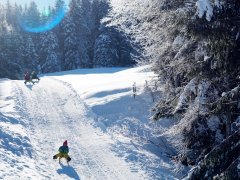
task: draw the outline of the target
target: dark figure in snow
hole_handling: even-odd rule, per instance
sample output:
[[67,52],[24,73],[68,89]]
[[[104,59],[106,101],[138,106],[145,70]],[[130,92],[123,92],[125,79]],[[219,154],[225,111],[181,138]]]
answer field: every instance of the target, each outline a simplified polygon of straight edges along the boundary
[[133,87],[133,96],[135,100],[136,92],[136,82],[134,82]]
[[59,151],[59,153],[53,156],[53,159],[55,159],[59,158],[59,163],[61,158],[65,158],[67,161],[68,163],[71,159],[68,154],[69,153],[69,149],[67,143],[67,139],[65,142],[64,140],[63,146],[60,146]]
[[26,74],[24,76],[25,83],[24,81],[25,85],[27,82],[31,82],[31,78],[29,72],[26,72]]
[[36,72],[34,70],[31,74],[31,79],[37,79],[39,82],[40,79],[38,77]]

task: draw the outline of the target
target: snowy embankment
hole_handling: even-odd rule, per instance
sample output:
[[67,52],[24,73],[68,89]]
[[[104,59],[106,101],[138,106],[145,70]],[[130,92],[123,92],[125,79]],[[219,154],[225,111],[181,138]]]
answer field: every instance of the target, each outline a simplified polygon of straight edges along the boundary
[[13,175],[15,174],[19,177],[31,177],[25,174],[30,174],[32,178],[37,177],[36,169],[34,164],[36,163],[33,158],[33,154],[32,147],[27,130],[27,122],[24,121],[15,110],[17,105],[17,99],[13,95],[13,88],[12,84],[13,82],[7,79],[1,79],[0,82],[0,142],[0,162],[1,166],[0,171],[0,179],[4,179],[12,177],[16,177]]
[[[149,110],[153,103],[149,92],[146,92],[144,86],[147,80],[153,77],[153,73],[143,67],[130,69],[118,68],[88,69],[48,74],[41,77],[41,81],[37,84],[33,85],[24,85],[23,81],[12,81],[4,79],[0,80],[1,111],[0,148],[1,163],[0,178],[49,179],[168,179],[174,179],[171,162],[166,158],[165,153],[167,149],[164,145],[164,139],[159,140],[157,136],[154,136],[154,127],[157,129],[165,128],[170,125],[166,122],[162,123],[162,127],[149,123]],[[70,155],[72,159],[70,166],[66,166],[65,161],[58,163],[52,160],[52,156],[56,153],[58,148],[66,138],[69,142],[70,150]],[[136,81],[137,89],[137,95],[135,100],[132,96],[132,84]],[[163,143],[161,148],[159,148],[160,143]]]

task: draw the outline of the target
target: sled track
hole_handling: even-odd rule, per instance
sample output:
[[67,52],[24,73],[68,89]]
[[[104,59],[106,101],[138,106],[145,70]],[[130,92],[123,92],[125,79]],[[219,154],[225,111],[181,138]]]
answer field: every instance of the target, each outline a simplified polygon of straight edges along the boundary
[[[103,153],[95,151],[94,150],[92,154],[91,152],[91,157],[89,156],[90,152],[83,146],[78,146],[77,143],[73,145],[75,152],[77,149],[77,153],[72,152],[75,154],[78,154],[80,157],[79,165],[83,164],[86,165],[88,177],[92,177],[95,179],[127,179],[120,172],[120,171],[115,169],[115,167],[108,168],[106,165],[101,162],[101,157],[98,155]],[[71,102],[75,105],[76,109],[81,109],[84,104],[85,109],[86,107],[77,93],[72,87],[72,86],[65,82],[63,82],[59,80],[54,79],[73,92],[71,95],[73,100],[75,101]],[[66,111],[62,111],[64,119],[68,119],[68,123],[69,122],[74,122],[72,123],[67,124],[65,120],[64,122],[64,127],[69,127],[69,129],[73,129],[76,127],[74,127],[76,123],[76,119],[71,117]],[[81,136],[84,135],[80,130],[79,133],[70,133],[71,137],[69,138],[72,139],[74,143],[75,142],[81,141]],[[90,126],[90,125],[86,120],[80,119],[79,123],[81,128],[82,127]],[[65,103],[60,98],[58,99],[60,104]],[[63,132],[63,129],[58,131]],[[80,111],[79,115],[82,115]],[[97,174],[100,177],[96,177]]]
[[[15,81],[15,86],[17,109],[20,115],[27,123],[28,131],[31,137],[31,140],[33,152],[33,157],[36,161],[36,168],[43,179],[66,179],[66,177],[70,177],[74,179],[96,179],[100,180],[113,179],[120,179],[120,180],[137,178],[138,179],[147,179],[142,174],[135,177],[135,173],[131,172],[130,167],[126,166],[127,163],[116,157],[111,150],[111,139],[104,134],[100,135],[101,134],[98,129],[92,127],[91,122],[93,120],[94,116],[87,108],[75,90],[69,84],[53,78],[42,78],[39,83],[32,86],[26,86],[20,81]],[[52,156],[57,152],[58,148],[66,138],[69,142],[70,154],[72,160],[70,163],[71,167],[67,172],[63,172],[59,163],[53,160]],[[65,175],[59,174],[59,172],[65,173]],[[62,159],[63,165],[65,160]]]

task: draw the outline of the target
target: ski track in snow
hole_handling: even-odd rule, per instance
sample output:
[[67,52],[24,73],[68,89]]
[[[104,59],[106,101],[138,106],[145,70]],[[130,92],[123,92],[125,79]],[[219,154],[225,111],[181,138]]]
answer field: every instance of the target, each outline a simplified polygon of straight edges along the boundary
[[[31,138],[31,142],[33,150],[33,157],[35,160],[35,168],[39,175],[40,179],[96,179],[100,180],[125,179],[151,179],[146,172],[141,171],[141,167],[137,168],[126,162],[111,151],[112,146],[114,143],[110,136],[99,131],[99,129],[95,128],[90,124],[94,117],[94,116],[87,108],[78,95],[71,86],[66,83],[60,81],[53,78],[44,77],[38,84],[33,85],[24,85],[23,81],[14,81],[15,85],[14,91],[16,96],[17,109],[21,117],[28,123],[27,128]],[[69,154],[72,159],[69,167],[64,159],[62,159],[60,163],[52,158],[58,151],[59,146],[61,146],[64,140],[68,140],[69,144],[70,152]]]

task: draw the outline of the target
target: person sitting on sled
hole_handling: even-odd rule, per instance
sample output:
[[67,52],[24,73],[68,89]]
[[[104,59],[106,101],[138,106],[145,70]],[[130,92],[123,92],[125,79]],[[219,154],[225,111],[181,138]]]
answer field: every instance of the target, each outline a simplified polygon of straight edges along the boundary
[[24,78],[25,82],[23,83],[27,84],[26,83],[31,81],[30,75],[27,71],[26,74],[25,73]]
[[31,79],[35,79],[40,80],[38,77],[36,72],[34,70],[31,74]]
[[65,158],[67,161],[68,163],[71,159],[68,154],[69,150],[67,143],[67,139],[65,142],[64,140],[63,146],[60,146],[59,151],[59,153],[53,156],[53,159],[55,159],[59,158],[59,163],[61,158]]

